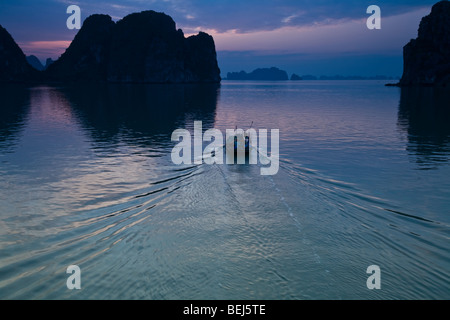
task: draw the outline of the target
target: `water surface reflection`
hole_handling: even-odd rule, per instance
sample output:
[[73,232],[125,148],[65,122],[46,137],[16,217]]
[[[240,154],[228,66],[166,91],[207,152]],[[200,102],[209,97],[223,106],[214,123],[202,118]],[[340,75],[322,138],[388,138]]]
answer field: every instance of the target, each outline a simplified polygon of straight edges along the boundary
[[424,87],[422,88],[401,88],[401,94],[398,115],[398,126],[407,133],[408,139],[407,150],[413,156],[420,169],[433,169],[438,165],[449,161],[450,157],[450,90],[447,88],[436,88]]
[[82,125],[90,134],[95,142],[113,142],[120,138],[124,139],[130,143],[145,143],[163,145],[170,143],[170,135],[176,128],[192,125],[193,120],[202,120],[206,128],[214,126],[215,112],[218,98],[219,86],[214,84],[184,85],[141,85],[137,84],[127,85],[103,84],[105,85],[96,85],[70,86],[59,89],[67,98],[78,116]]
[[0,108],[0,148],[1,152],[6,152],[16,144],[18,136],[22,130],[27,120],[27,116],[30,108],[30,96],[28,87],[20,85],[0,85],[0,92],[1,101]]

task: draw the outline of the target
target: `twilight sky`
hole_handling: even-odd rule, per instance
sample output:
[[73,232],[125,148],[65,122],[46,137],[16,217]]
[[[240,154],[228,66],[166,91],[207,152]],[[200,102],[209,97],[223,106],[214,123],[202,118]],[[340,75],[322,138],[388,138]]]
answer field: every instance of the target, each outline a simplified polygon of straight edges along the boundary
[[[108,14],[116,21],[131,13],[146,10],[155,10],[170,15],[187,36],[202,30],[214,36],[222,77],[228,72],[244,70],[249,72],[258,67],[268,67],[275,66],[285,70],[290,74],[335,75],[335,74],[372,76],[377,75],[402,76],[402,48],[412,38],[416,37],[420,19],[429,13],[432,5],[438,1],[392,0],[351,0],[345,1],[317,0],[142,0],[105,0],[101,1],[77,0],[0,0],[0,24],[6,28],[27,55],[34,54],[43,61],[49,57],[56,59],[64,52],[77,32],[66,28],[67,13],[65,8],[76,3],[81,9],[82,20],[94,13]],[[373,4],[381,7],[381,30],[367,30],[366,21],[370,15],[366,13],[367,7]]]

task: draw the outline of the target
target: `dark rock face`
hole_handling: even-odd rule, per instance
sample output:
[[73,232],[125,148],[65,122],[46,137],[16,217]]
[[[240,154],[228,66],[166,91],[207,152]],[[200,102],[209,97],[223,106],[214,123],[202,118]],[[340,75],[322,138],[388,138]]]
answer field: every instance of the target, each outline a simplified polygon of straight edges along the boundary
[[185,74],[187,82],[202,82],[215,83],[220,82],[220,70],[218,66],[217,59],[213,37],[203,32],[199,32],[199,34],[187,38],[185,46],[186,47],[185,66]]
[[298,75],[294,73],[295,74],[292,74],[290,79],[291,81],[295,81],[302,80],[302,79],[303,78]]
[[143,12],[130,14],[115,24],[108,15],[94,15],[87,18],[70,46],[62,56],[47,69],[47,75],[49,79],[62,81],[95,80],[126,83],[181,83],[204,82],[220,82],[220,70],[218,66],[214,42],[211,36],[201,33],[186,39],[182,31],[177,29],[174,21],[170,16],[152,11]]
[[38,71],[36,70],[28,63],[25,55],[8,32],[0,24],[0,81],[5,82],[18,82],[32,80],[36,80],[38,77]]
[[110,16],[97,14],[89,17],[84,21],[83,25],[66,51],[61,57],[48,67],[46,71],[46,77],[50,80],[68,81],[83,80],[102,80],[106,78],[106,64],[109,54],[109,47],[112,30],[115,25]]
[[433,6],[430,14],[421,19],[417,39],[412,40],[403,48],[404,68],[403,75],[399,83],[400,86],[423,85],[446,85],[450,84],[450,1],[440,1]]
[[246,71],[234,72],[230,72],[226,75],[228,80],[259,80],[274,81],[287,80],[289,79],[286,71],[279,69],[275,67],[269,68],[259,68],[249,73],[244,72]]
[[159,14],[153,11],[146,11],[144,12],[131,14],[118,21],[114,29],[114,34],[111,40],[110,51],[110,59],[108,65],[107,80],[114,82],[182,82],[184,68],[183,53],[184,35],[176,30],[174,21],[168,16],[164,14]]

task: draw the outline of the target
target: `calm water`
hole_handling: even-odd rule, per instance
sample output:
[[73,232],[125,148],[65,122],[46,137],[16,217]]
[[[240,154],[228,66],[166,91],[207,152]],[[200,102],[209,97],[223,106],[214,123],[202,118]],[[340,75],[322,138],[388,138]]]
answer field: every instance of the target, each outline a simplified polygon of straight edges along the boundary
[[[450,90],[388,88],[378,81],[301,81],[284,83],[223,82],[221,86],[169,85],[121,85],[54,87],[1,86],[0,94],[0,299],[450,299],[450,253]],[[203,128],[232,129],[236,126],[247,130],[252,121],[255,128],[280,129],[280,169],[275,176],[260,176],[260,165],[173,165],[170,155],[174,144],[169,137],[177,127],[192,130],[195,119],[203,121]],[[68,290],[66,268],[73,263],[81,268],[81,290]],[[366,285],[369,265],[378,265],[381,270],[381,290],[369,290]]]

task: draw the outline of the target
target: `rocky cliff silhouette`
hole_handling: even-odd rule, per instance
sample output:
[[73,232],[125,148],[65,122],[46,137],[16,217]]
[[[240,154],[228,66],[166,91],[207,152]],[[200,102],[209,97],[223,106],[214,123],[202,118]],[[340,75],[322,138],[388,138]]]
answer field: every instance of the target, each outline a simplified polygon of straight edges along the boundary
[[[214,40],[210,35],[202,32],[186,39],[181,29],[176,29],[175,23],[171,17],[165,14],[152,11],[144,11],[131,14],[116,23],[108,15],[96,14],[88,17],[70,45],[60,58],[48,66],[46,70],[39,73],[44,81],[57,81],[65,82],[94,81],[126,83],[215,83],[220,82],[220,70],[218,66]],[[3,51],[4,42],[16,48],[14,52],[8,53],[12,60],[19,60],[14,66],[10,66],[7,73],[1,72],[0,79],[5,81],[35,79],[29,75],[29,66],[24,55],[11,36],[8,41],[3,41],[0,29],[0,58]],[[23,60],[27,66],[22,65]]]
[[27,61],[26,56],[5,28],[0,25],[0,81],[5,82],[11,82],[34,81],[39,78],[39,71],[35,70]]
[[423,17],[420,23],[417,39],[413,39],[403,48],[404,68],[403,75],[399,83],[400,86],[423,85],[433,85],[444,86],[450,84],[450,1],[441,1],[433,5],[431,12],[428,16]]
[[[57,81],[95,80],[106,80],[107,76],[107,63],[110,52],[110,46],[113,29],[115,25],[110,16],[106,15],[95,14],[89,17],[84,21],[83,25],[69,46],[59,59],[49,66],[45,73],[47,79]],[[122,48],[122,50],[127,50],[127,48]]]

